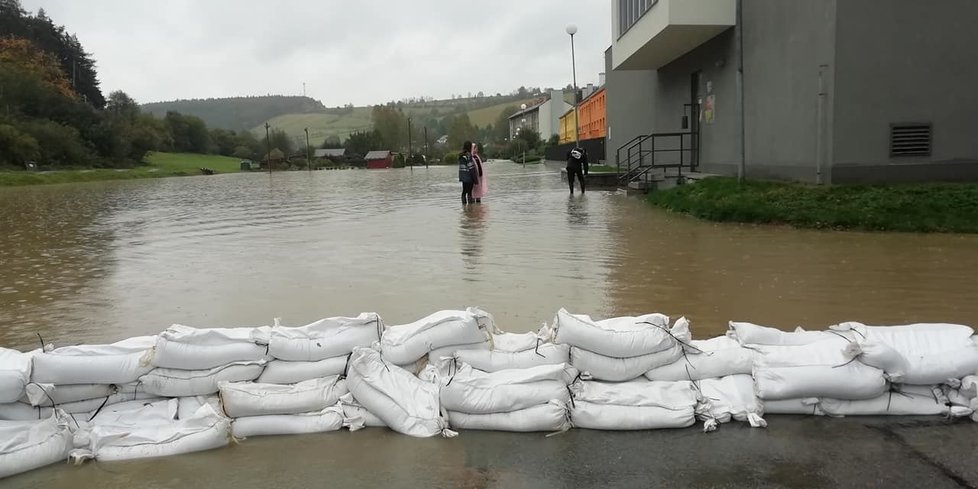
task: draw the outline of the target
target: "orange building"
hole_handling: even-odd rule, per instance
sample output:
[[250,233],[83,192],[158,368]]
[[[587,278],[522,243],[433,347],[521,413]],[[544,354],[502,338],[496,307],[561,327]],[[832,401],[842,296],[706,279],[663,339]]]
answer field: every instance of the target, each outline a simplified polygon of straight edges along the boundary
[[580,120],[579,128],[581,140],[586,140],[604,138],[606,135],[606,115],[607,111],[606,100],[606,89],[602,87],[581,102],[578,108]]

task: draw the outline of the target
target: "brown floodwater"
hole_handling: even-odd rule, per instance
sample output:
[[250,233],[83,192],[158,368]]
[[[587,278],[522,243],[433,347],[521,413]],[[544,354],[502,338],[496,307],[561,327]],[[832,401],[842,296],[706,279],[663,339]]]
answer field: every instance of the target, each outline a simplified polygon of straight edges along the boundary
[[[689,317],[696,337],[722,334],[728,320],[744,320],[786,328],[819,328],[845,320],[887,324],[927,321],[978,324],[978,236],[806,231],[780,227],[708,223],[654,209],[640,199],[604,190],[569,197],[556,166],[489,163],[490,193],[481,205],[462,208],[455,168],[241,174],[0,189],[0,347],[33,348],[43,341],[60,345],[114,341],[158,332],[175,322],[204,328],[271,324],[302,325],[323,317],[378,312],[389,325],[412,321],[438,310],[477,305],[493,313],[502,329],[519,332],[537,329],[561,307],[598,318],[652,312]],[[225,484],[237,487],[276,487],[277,478],[260,471],[235,480],[232,465],[282,459],[295,482],[319,480],[313,467],[303,476],[300,460],[314,462],[303,446],[327,451],[347,471],[370,468],[357,454],[412,461],[422,456],[439,457],[439,470],[467,480],[464,456],[452,448],[455,442],[420,442],[369,430],[333,438],[272,438],[205,455],[127,464],[45,469],[14,480],[58,486],[130,487],[148,480],[157,486],[185,485],[184,471],[229,470]],[[341,450],[349,437],[361,437],[349,454]]]

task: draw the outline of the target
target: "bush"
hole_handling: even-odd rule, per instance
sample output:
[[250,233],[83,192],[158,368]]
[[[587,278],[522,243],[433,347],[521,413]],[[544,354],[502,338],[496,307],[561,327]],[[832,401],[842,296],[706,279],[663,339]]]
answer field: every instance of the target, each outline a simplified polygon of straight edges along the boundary
[[21,130],[36,139],[39,147],[39,161],[43,164],[63,166],[80,166],[91,165],[95,159],[93,152],[86,146],[78,130],[73,127],[65,126],[49,120],[36,120],[23,123],[20,126]]
[[40,155],[40,151],[38,141],[30,135],[22,132],[12,125],[6,124],[0,124],[0,163],[16,165],[23,167],[29,161],[38,159]]

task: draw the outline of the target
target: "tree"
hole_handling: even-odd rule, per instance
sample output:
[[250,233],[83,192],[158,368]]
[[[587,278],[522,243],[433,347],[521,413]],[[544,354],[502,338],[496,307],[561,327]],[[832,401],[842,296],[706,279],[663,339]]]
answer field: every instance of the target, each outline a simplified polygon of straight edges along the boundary
[[331,135],[326,137],[320,148],[325,149],[339,149],[344,147],[338,136],[334,135]]
[[124,92],[120,90],[110,92],[106,105],[106,112],[119,120],[123,120],[131,124],[135,122],[140,113],[140,109],[138,103]]
[[207,153],[210,143],[210,137],[205,123],[200,118],[171,111],[166,114],[165,121],[173,140],[171,149],[177,152]]
[[270,144],[273,149],[278,149],[286,155],[291,155],[294,150],[294,144],[292,139],[284,130],[276,129],[272,129],[270,133]]
[[448,129],[448,144],[450,148],[461,148],[463,141],[473,141],[477,135],[477,130],[471,123],[467,114],[463,114],[454,117]]
[[511,105],[504,108],[500,113],[495,122],[494,126],[495,130],[493,134],[496,141],[502,141],[510,137],[509,130],[509,117],[516,113],[519,109],[515,106]]
[[28,134],[23,133],[14,126],[7,124],[0,124],[0,163],[23,165],[29,161],[36,160],[40,154],[39,146],[37,140]]
[[348,152],[353,155],[364,156],[369,151],[377,149],[382,143],[382,139],[377,129],[369,131],[360,131],[350,134],[344,145]]
[[520,129],[517,139],[521,140],[530,150],[537,147],[541,140],[540,133],[531,128],[527,127],[524,127]]
[[380,136],[383,148],[373,148],[376,149],[389,149],[395,151],[401,149],[403,143],[406,142],[407,120],[403,113],[389,106],[374,106],[372,113],[372,119],[375,129]]

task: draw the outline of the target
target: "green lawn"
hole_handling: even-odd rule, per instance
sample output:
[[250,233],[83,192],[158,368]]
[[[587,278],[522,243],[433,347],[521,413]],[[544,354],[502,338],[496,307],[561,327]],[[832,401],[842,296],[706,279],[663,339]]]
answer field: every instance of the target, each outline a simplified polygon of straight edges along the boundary
[[593,165],[589,165],[589,172],[594,173],[614,173],[618,170],[616,168],[606,165],[591,164]]
[[519,108],[522,103],[530,104],[535,98],[530,98],[525,100],[519,101],[508,102],[470,111],[468,112],[469,118],[472,124],[479,127],[485,127],[491,124],[495,124],[501,112],[507,107],[511,106]]
[[240,171],[240,160],[224,156],[191,154],[165,153],[151,153],[146,159],[146,165],[128,169],[69,169],[40,172],[30,172],[17,170],[9,171],[0,171],[0,186],[16,186],[130,179],[155,178],[177,176],[201,175],[200,168],[205,167],[221,173],[231,173]]
[[700,218],[715,221],[786,224],[807,228],[854,229],[877,231],[937,232],[978,233],[978,183],[938,184],[848,185],[818,186],[795,183],[758,182],[752,181],[741,183],[729,178],[708,178],[697,183],[651,193],[648,198],[652,204],[673,211],[687,213]]
[[[342,141],[346,139],[349,134],[358,131],[369,130],[372,126],[371,115],[372,107],[357,107],[349,114],[341,115],[325,113],[289,114],[276,117],[268,121],[271,127],[284,131],[293,138],[299,138],[303,145],[305,136],[304,128],[309,128],[310,145],[318,148],[328,136],[337,136]],[[252,129],[252,131],[260,140],[265,137],[264,125]]]

